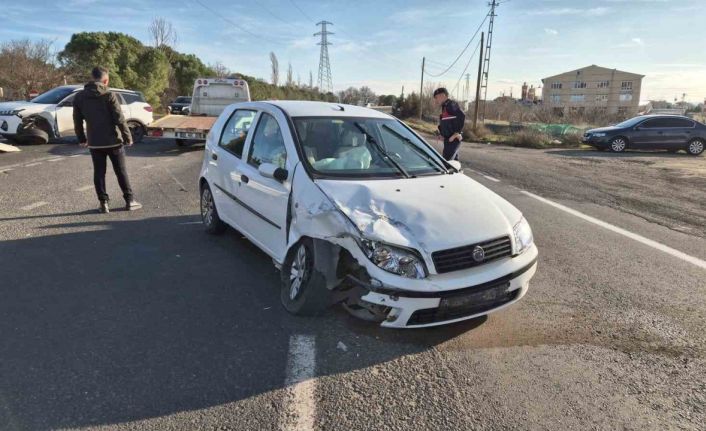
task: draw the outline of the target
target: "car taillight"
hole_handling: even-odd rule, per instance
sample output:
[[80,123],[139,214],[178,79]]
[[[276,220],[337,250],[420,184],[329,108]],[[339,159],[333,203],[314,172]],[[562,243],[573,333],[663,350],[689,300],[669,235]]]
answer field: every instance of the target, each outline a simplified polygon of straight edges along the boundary
[[163,132],[161,129],[157,129],[155,130],[151,130],[149,131],[149,135],[153,137],[161,137],[163,136]]
[[153,112],[153,108],[149,105],[145,105],[147,106],[144,106],[144,110],[148,112]]

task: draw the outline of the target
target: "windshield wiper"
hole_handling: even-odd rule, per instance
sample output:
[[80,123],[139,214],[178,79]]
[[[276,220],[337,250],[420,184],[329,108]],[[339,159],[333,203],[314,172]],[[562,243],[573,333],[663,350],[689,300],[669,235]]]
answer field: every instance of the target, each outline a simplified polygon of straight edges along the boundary
[[401,139],[407,142],[412,147],[414,151],[423,156],[434,165],[441,168],[442,172],[448,173],[450,171],[446,167],[439,163],[440,162],[413,143],[412,140],[404,136],[387,125],[385,123],[382,127],[386,128],[388,130],[396,136]]
[[371,143],[378,151],[383,157],[383,160],[385,160],[391,164],[403,174],[407,178],[411,177],[409,173],[398,163],[394,160],[392,158],[378,142],[357,122],[353,123],[363,134],[366,138],[367,142]]

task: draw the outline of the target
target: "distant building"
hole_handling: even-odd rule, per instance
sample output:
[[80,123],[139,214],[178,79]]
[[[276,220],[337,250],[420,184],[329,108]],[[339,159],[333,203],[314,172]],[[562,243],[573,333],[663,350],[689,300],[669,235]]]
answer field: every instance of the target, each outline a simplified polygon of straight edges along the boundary
[[556,115],[562,115],[572,113],[580,114],[589,110],[604,110],[609,114],[618,114],[626,116],[636,115],[638,110],[642,80],[645,76],[637,74],[592,65],[583,68],[542,79],[543,86],[542,93],[544,105],[550,107]]
[[525,82],[522,86],[521,98],[521,102],[526,102],[533,103],[537,102],[536,92],[536,88],[532,85],[528,87],[527,83]]

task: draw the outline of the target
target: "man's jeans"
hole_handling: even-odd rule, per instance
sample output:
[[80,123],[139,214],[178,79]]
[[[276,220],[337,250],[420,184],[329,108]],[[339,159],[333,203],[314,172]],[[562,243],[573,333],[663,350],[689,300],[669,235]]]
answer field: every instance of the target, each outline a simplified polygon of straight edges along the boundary
[[106,175],[107,158],[110,158],[114,171],[116,175],[125,200],[128,202],[132,200],[133,196],[126,169],[125,156],[124,147],[120,147],[106,148],[105,149],[91,148],[90,151],[93,162],[94,172],[94,184],[99,201],[104,202],[109,201],[109,196],[106,190],[106,183],[105,179]]
[[460,149],[461,140],[456,140],[450,143],[448,140],[444,140],[443,150],[442,154],[445,160],[459,160],[458,153]]

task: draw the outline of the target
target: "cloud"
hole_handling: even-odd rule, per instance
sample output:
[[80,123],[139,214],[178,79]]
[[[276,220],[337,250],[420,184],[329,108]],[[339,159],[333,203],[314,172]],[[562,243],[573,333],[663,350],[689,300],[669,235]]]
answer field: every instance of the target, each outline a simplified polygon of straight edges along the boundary
[[558,35],[559,33],[557,30],[549,28],[544,28],[544,30],[545,34],[549,35],[554,36]]
[[629,40],[629,41],[617,44],[612,47],[615,48],[634,48],[643,47],[646,45],[643,39],[642,39],[638,37],[634,37]]
[[530,15],[543,16],[559,16],[572,15],[595,16],[600,16],[605,15],[612,10],[607,7],[599,7],[580,9],[582,8],[569,8],[565,7],[563,8],[554,8],[533,10],[529,12]]

